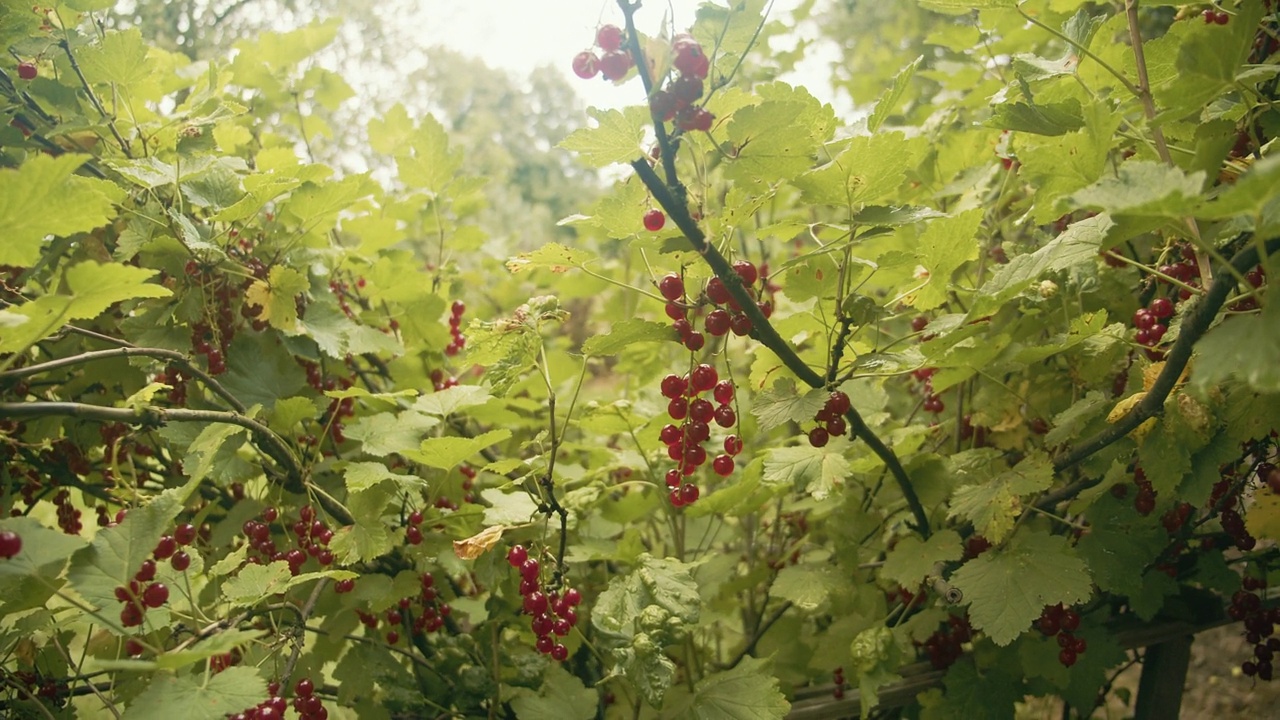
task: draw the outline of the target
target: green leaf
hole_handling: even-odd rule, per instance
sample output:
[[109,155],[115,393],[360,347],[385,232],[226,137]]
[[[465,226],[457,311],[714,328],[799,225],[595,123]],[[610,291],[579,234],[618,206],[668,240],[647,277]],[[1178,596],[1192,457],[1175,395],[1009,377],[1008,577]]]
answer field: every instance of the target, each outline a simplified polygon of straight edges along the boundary
[[426,433],[439,424],[439,420],[412,410],[396,413],[379,413],[363,417],[347,427],[345,434],[349,438],[363,443],[363,451],[371,455],[382,457],[397,453],[413,452],[419,449]]
[[602,356],[615,355],[625,348],[635,343],[646,342],[671,341],[676,337],[670,323],[661,323],[633,318],[614,323],[608,333],[591,337],[582,346],[583,353],[590,356]]
[[308,290],[310,286],[308,279],[303,273],[284,265],[275,265],[271,269],[267,280],[255,280],[245,293],[245,301],[248,305],[262,308],[264,317],[269,324],[289,334],[299,333],[296,296]]
[[161,535],[170,527],[190,495],[198,485],[198,481],[190,481],[185,486],[166,491],[144,506],[130,510],[124,520],[115,527],[101,529],[95,536],[92,544],[77,551],[72,555],[68,578],[72,586],[98,613],[94,619],[118,634],[128,633],[119,623],[119,601],[115,596],[115,588],[128,585],[144,560],[148,559]]
[[1035,185],[1034,220],[1040,224],[1047,224],[1055,220],[1061,213],[1058,202],[1061,198],[1098,180],[1106,169],[1113,136],[1122,116],[1110,112],[1106,103],[1092,103],[1084,108],[1084,128],[1056,137],[1039,136],[1019,147],[1017,157],[1021,165],[1019,175]]
[[267,633],[263,630],[244,630],[232,628],[215,633],[185,650],[162,653],[155,658],[155,663],[158,668],[175,669],[228,652],[245,645]]
[[282,592],[291,577],[289,565],[286,561],[276,561],[265,565],[247,564],[241,568],[238,574],[222,585],[222,597],[234,606],[252,606],[268,595]]
[[588,115],[597,122],[595,127],[576,130],[559,143],[558,147],[577,153],[588,167],[599,168],[616,163],[628,163],[644,156],[641,144],[644,137],[644,125],[648,119],[644,108],[629,108],[625,113],[617,110],[604,110],[588,108]]
[[86,546],[84,539],[46,527],[30,516],[0,518],[0,530],[15,532],[23,539],[23,550],[16,556],[0,563],[0,582],[5,590],[0,596],[0,617],[24,610],[43,606],[64,584],[62,576],[71,556]]
[[1048,446],[1058,445],[1082,436],[1081,431],[1091,422],[1105,415],[1115,403],[1100,391],[1092,390],[1071,406],[1054,417],[1051,430],[1045,435],[1045,441]]
[[123,199],[123,191],[110,182],[73,176],[74,172],[87,160],[88,156],[68,154],[55,157],[37,154],[15,169],[0,169],[0,238],[0,263],[24,267],[32,265],[40,258],[41,246],[46,236],[68,236],[75,233],[91,231],[108,223],[114,216],[113,204]]
[[1118,500],[1108,493],[1093,504],[1086,513],[1089,528],[1076,545],[1077,553],[1088,563],[1090,572],[1100,590],[1126,596],[1140,593],[1143,578],[1135,569],[1147,567],[1169,543],[1168,534],[1162,526],[1137,515],[1131,500]]
[[901,131],[851,138],[848,146],[830,162],[797,178],[793,182],[802,192],[805,200],[809,202],[844,207],[870,203],[883,199],[901,186],[908,171],[916,166],[919,154],[925,149],[924,137],[908,139]]
[[935,574],[937,564],[960,560],[963,555],[963,548],[959,535],[954,531],[949,529],[935,532],[926,542],[915,536],[908,536],[901,539],[887,557],[880,571],[881,576],[904,587],[911,588],[917,587],[922,580]]
[[176,715],[186,720],[219,720],[256,705],[266,697],[266,682],[254,667],[230,667],[216,674],[176,676],[165,673],[154,675],[144,691],[130,703],[123,714],[122,720],[172,720]]
[[459,151],[450,149],[448,132],[435,117],[428,115],[422,118],[410,142],[411,154],[399,154],[396,159],[400,179],[410,188],[419,188],[434,193],[441,193],[457,176],[462,164],[462,156]]
[[354,519],[354,525],[338,529],[330,545],[340,565],[369,561],[391,551],[392,542],[387,523],[382,518],[397,496],[389,491],[387,485],[380,483],[363,491],[350,495],[347,500],[347,507]]
[[1058,136],[1080,129],[1084,124],[1079,101],[1071,100],[1066,102],[1042,104],[1031,104],[1020,102],[1004,103],[994,107],[992,118],[985,124],[1005,130],[1024,132],[1047,136]]
[[457,385],[446,389],[422,396],[411,406],[414,410],[429,415],[441,417],[446,417],[455,413],[464,408],[480,406],[485,404],[492,400],[492,396],[484,387],[472,385]]
[[978,307],[971,312],[976,315],[984,315],[999,307],[1035,282],[1045,273],[1065,270],[1080,264],[1095,262],[1100,248],[1108,232],[1115,224],[1107,213],[1100,213],[1096,216],[1073,223],[1061,234],[1031,254],[1015,256],[979,289]]
[[706,676],[697,683],[692,694],[667,703],[662,712],[662,718],[701,720],[783,720],[792,707],[779,688],[778,679],[771,670],[771,661],[747,656],[732,669]]
[[577,678],[564,669],[557,663],[550,663],[536,692],[527,688],[516,688],[510,704],[516,716],[524,720],[589,720],[595,717],[598,700],[598,692],[588,688]]
[[832,438],[825,447],[817,448],[807,445],[769,449],[764,462],[763,480],[767,483],[789,486],[799,489],[803,488],[817,500],[823,500],[835,489],[845,483],[853,468],[843,454],[850,443],[844,438]]
[[820,147],[830,136],[834,127],[833,110],[813,97],[807,90],[777,82],[755,88],[765,99],[761,102],[743,107],[733,113],[727,127],[728,140],[734,149],[732,160],[726,167],[727,177],[742,184],[768,184],[795,177],[811,168]]
[[381,463],[371,462],[353,462],[348,465],[344,473],[344,481],[349,492],[359,492],[370,488],[385,480],[390,480],[398,477]]
[[952,290],[951,277],[964,263],[977,259],[979,246],[976,234],[984,212],[982,208],[976,208],[956,216],[931,221],[919,239],[919,249],[917,253],[921,263],[929,272],[928,282],[910,298],[909,303],[918,310],[929,310],[940,306],[949,301]]
[[935,689],[919,697],[922,708],[921,720],[1015,720],[1015,704],[1024,698],[1026,691],[1016,674],[1008,669],[1017,665],[998,664],[978,670],[974,661],[967,657],[951,666],[943,680],[946,690]]
[[533,251],[520,254],[508,260],[506,266],[510,272],[517,273],[532,269],[541,268],[549,269],[552,273],[562,273],[574,268],[580,267],[594,258],[592,254],[583,250],[572,248],[560,243],[548,243]]
[[75,265],[67,270],[65,277],[68,288],[73,292],[73,299],[67,310],[67,320],[95,318],[118,301],[135,298],[155,298],[172,296],[172,291],[160,285],[146,282],[156,275],[156,271],[117,263],[103,264],[90,260]]
[[489,488],[481,491],[481,495],[488,504],[484,512],[484,524],[488,526],[503,525],[517,526],[530,522],[537,512],[537,505],[528,493],[522,491],[506,492],[496,488]]
[[897,73],[890,88],[881,95],[867,121],[867,128],[870,133],[874,133],[881,127],[902,98],[922,61],[924,56],[919,56]]
[[422,442],[418,451],[409,451],[404,453],[407,458],[428,466],[444,470],[450,470],[491,445],[504,441],[512,436],[509,429],[498,429],[486,432],[473,438],[451,437],[430,438]]
[[102,84],[133,85],[147,80],[153,72],[151,64],[147,61],[148,49],[139,29],[131,28],[123,31],[111,31],[102,36],[100,43],[84,48],[77,53],[78,61],[85,76],[91,83]]
[[1067,200],[1079,207],[1098,208],[1116,214],[1178,218],[1199,198],[1205,180],[1204,173],[1199,171],[1188,175],[1181,170],[1158,162],[1132,160],[1121,165],[1115,175],[1108,175],[1069,196]]
[[321,412],[312,399],[301,397],[278,399],[271,411],[269,425],[276,432],[286,436],[291,435],[296,426],[306,420],[316,418]]
[[359,200],[375,192],[377,184],[366,175],[351,175],[340,180],[308,183],[296,190],[282,203],[279,213],[280,219],[288,219],[307,232],[325,233],[335,227],[339,214],[347,210]]
[[1256,392],[1270,394],[1280,393],[1280,363],[1274,362],[1280,355],[1280,303],[1272,301],[1265,304],[1261,313],[1229,318],[1210,330],[1196,346],[1197,358],[1192,367],[1191,380],[1194,386],[1202,390],[1216,387],[1233,378],[1243,383]]
[[1013,9],[1016,5],[1018,0],[918,0],[920,6],[926,9],[952,14],[964,13],[973,10],[998,9]]
[[770,387],[756,394],[752,401],[751,413],[756,417],[762,432],[775,428],[789,422],[804,422],[812,419],[816,413],[820,411],[826,402],[827,394],[821,390],[811,389],[803,393],[797,390],[795,382],[788,378],[780,378]]
[[960,517],[970,520],[978,532],[996,544],[1002,542],[1012,530],[1014,522],[1023,510],[1021,497],[1047,489],[1052,484],[1053,476],[1052,464],[1046,454],[1041,451],[1033,451],[1015,466],[984,482],[960,487],[954,493],[948,517]]
[[1258,214],[1280,193],[1280,155],[1272,155],[1253,162],[1245,173],[1233,184],[1223,186],[1217,197],[1208,199],[1203,198],[1193,212],[1198,217],[1210,219],[1224,219],[1241,213]]
[[[654,558],[646,554],[639,559],[640,564],[631,573],[611,579],[608,587],[599,597],[591,617],[593,626],[607,637],[615,639],[630,638],[640,631],[663,633],[676,637],[685,627],[696,624],[700,615],[701,600],[689,566],[674,559]],[[649,608],[658,609],[646,613]]]
[[1091,580],[1086,567],[1063,537],[1031,530],[1022,530],[1006,547],[991,550],[968,562],[951,576],[952,585],[963,592],[964,601],[970,606],[970,618],[975,628],[984,631],[998,646],[1008,645],[1030,626],[1047,605],[1080,603],[1090,596]]
[[830,595],[840,591],[845,581],[840,578],[833,568],[828,566],[790,565],[779,571],[769,592],[781,599],[790,601],[802,611],[813,611],[825,605]]

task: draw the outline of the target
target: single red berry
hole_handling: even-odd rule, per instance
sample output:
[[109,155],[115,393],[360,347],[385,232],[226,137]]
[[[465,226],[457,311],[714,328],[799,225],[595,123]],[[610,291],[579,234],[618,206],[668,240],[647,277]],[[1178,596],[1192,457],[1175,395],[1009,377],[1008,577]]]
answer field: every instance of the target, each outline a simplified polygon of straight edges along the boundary
[[177,546],[176,540],[170,535],[164,535],[159,540],[156,547],[153,551],[153,557],[157,560],[162,560],[170,558],[176,550]]
[[722,281],[717,277],[710,280],[707,285],[706,290],[707,296],[715,303],[719,305],[725,305],[729,303],[731,298],[728,290]]
[[1150,329],[1156,323],[1157,317],[1151,312],[1145,309],[1138,309],[1133,316],[1133,323],[1134,327],[1140,330]]
[[[668,122],[674,119],[679,108],[679,102],[673,94],[665,90],[657,90],[651,95],[649,103],[651,115],[659,122]],[[654,147],[659,150],[659,145]]]
[[1227,25],[1230,20],[1230,16],[1227,12],[1223,11],[1218,11],[1214,16],[1213,20],[1216,24],[1223,25]]
[[540,566],[539,561],[533,558],[529,558],[521,564],[519,569],[523,579],[536,582],[540,574]]
[[721,405],[714,411],[714,419],[717,425],[723,428],[732,428],[736,423],[736,414],[732,407],[728,405]]
[[607,52],[617,51],[622,46],[623,30],[616,26],[611,24],[607,24],[600,27],[597,31],[595,40],[598,47]]
[[406,541],[412,545],[419,545],[423,540],[423,535],[421,529],[417,526],[410,525],[406,530]]
[[408,517],[408,525],[415,526],[421,525],[424,519],[422,512],[419,510],[413,510]]
[[189,555],[184,551],[177,551],[170,559],[171,567],[176,571],[181,572],[186,570],[190,565],[191,560]]
[[158,608],[167,602],[170,594],[169,589],[162,583],[154,583],[147,587],[142,596],[143,601],[148,608]]
[[724,440],[723,445],[726,455],[735,456],[741,452],[744,446],[743,440],[736,435],[729,435]]
[[507,558],[508,562],[512,567],[517,568],[521,567],[528,558],[527,550],[521,545],[515,545],[508,550]]
[[573,72],[579,77],[583,79],[590,79],[595,77],[600,71],[600,61],[596,54],[590,51],[584,51],[577,54],[573,59],[572,64]]
[[0,558],[9,559],[13,558],[21,551],[22,545],[22,539],[16,532],[10,531],[0,531]]
[[1152,300],[1148,309],[1151,315],[1158,319],[1165,319],[1173,316],[1174,307],[1172,301],[1167,298],[1160,297]]
[[699,487],[693,483],[689,483],[682,486],[680,489],[682,503],[686,505],[692,504],[698,500],[700,493]]
[[723,477],[727,477],[734,471],[735,465],[733,458],[728,455],[721,455],[717,456],[713,461],[712,467],[717,474]]
[[[658,284],[659,290],[663,297],[668,300],[673,302],[679,300],[684,294],[684,284],[682,279],[677,274],[668,274],[661,279]],[[683,309],[678,307],[680,313],[680,317],[683,317]]]
[[731,330],[731,322],[729,314],[725,310],[717,308],[708,313],[705,322],[706,332],[714,337],[719,337],[724,335]]
[[839,416],[835,416],[826,422],[825,427],[828,433],[833,436],[842,436],[846,433],[847,427],[845,420]]
[[703,108],[695,108],[691,107],[682,112],[677,113],[676,123],[679,128],[687,132],[702,131],[708,131],[712,126],[715,116],[711,113]]
[[722,405],[727,405],[733,400],[735,388],[732,381],[728,380],[718,381],[713,390],[713,396],[716,402]]
[[677,109],[685,107],[693,103],[703,95],[704,87],[702,79],[690,76],[682,76],[670,84],[670,94],[675,102]]
[[683,342],[686,348],[692,352],[696,352],[702,349],[705,344],[705,337],[700,333],[695,332],[686,337]]
[[819,427],[812,429],[807,436],[812,447],[819,448],[823,447],[829,442],[829,433],[824,429]]
[[665,215],[661,210],[655,209],[651,209],[643,215],[643,223],[646,229],[652,232],[656,232],[662,229],[665,223]]
[[196,536],[196,528],[192,525],[188,523],[179,525],[175,528],[174,537],[178,544],[183,546],[191,544],[194,540]]
[[314,689],[314,682],[308,678],[303,678],[296,683],[295,688],[295,694],[299,697],[308,697],[313,695]]
[[709,423],[714,419],[715,413],[715,406],[709,401],[704,398],[698,398],[689,403],[689,417],[694,421],[702,423]]
[[689,404],[686,398],[682,397],[678,397],[670,400],[668,407],[668,416],[675,420],[683,420],[688,416]]
[[550,653],[553,659],[562,662],[568,658],[568,650],[566,646],[562,644],[556,643],[552,648]]
[[37,66],[33,63],[27,62],[23,62],[19,64],[17,69],[18,75],[22,80],[32,80],[36,78],[38,74]]
[[606,52],[600,60],[599,65],[602,76],[609,81],[617,81],[624,78],[633,66],[633,62],[629,53],[618,51]]
[[732,267],[742,280],[744,284],[749,287],[753,285],[757,282],[759,275],[758,270],[754,264],[745,260],[738,260],[733,263]]
[[1063,648],[1059,654],[1059,662],[1066,667],[1071,667],[1077,662],[1077,654],[1073,649],[1067,648]]
[[692,388],[698,393],[704,392],[713,388],[719,380],[717,371],[713,366],[706,364],[700,364],[691,372],[690,379]]
[[732,316],[730,323],[730,328],[735,335],[740,337],[745,336],[750,334],[753,328],[753,324],[750,318],[746,314],[739,313]]
[[570,588],[564,592],[564,599],[569,607],[576,607],[581,603],[582,597],[580,591],[575,588]]
[[851,407],[851,402],[847,395],[841,391],[833,391],[828,397],[825,406],[833,415],[843,415],[850,411]]

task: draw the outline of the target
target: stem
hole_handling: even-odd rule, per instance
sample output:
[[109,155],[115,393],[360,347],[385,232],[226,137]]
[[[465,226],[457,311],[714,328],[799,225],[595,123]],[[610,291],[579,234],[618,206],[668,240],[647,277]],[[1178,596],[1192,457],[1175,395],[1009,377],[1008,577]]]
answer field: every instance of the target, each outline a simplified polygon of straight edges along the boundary
[[132,158],[130,147],[128,143],[122,136],[115,125],[114,118],[108,114],[84,74],[76,58],[72,52],[68,40],[64,37],[58,44],[63,50],[69,60],[70,65],[76,75],[94,107],[106,122],[109,129],[120,146],[123,153],[126,157]]

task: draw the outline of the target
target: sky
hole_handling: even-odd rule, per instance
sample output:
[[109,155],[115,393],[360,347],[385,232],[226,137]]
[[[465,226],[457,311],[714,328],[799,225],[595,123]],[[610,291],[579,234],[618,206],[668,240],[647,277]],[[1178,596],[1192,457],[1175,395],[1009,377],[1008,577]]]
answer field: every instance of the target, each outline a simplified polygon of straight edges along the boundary
[[[615,0],[437,0],[421,3],[418,17],[411,19],[424,46],[441,44],[482,58],[491,66],[526,74],[534,65],[549,64],[561,71],[589,107],[617,108],[640,103],[638,82],[628,82],[618,86],[600,79],[585,81],[571,74],[571,60],[576,53],[592,47],[597,26],[610,23],[622,26],[622,15]],[[691,26],[700,0],[653,1],[645,4],[636,16],[640,32],[656,35],[669,14],[678,29]],[[830,103],[833,94],[826,82],[827,66],[834,54],[817,53],[803,64],[794,78],[786,78],[789,82],[805,85],[817,98]],[[786,19],[801,0],[774,0],[770,19]],[[797,34],[813,39],[818,33],[812,22],[798,26]]]

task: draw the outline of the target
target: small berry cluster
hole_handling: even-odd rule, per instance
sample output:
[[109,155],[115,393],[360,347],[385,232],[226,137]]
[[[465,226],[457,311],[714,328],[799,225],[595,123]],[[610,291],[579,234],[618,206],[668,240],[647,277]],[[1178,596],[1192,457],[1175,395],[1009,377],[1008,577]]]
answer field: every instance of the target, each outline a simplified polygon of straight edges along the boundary
[[[299,715],[300,720],[327,720],[328,712],[322,703],[321,699],[315,695],[315,689],[314,682],[309,678],[301,678],[295,685],[295,697],[291,705]],[[278,697],[279,688],[277,683],[273,683],[268,689],[274,700]],[[258,720],[270,720],[259,715]],[[281,718],[284,712],[281,710]]]
[[[706,332],[714,337],[723,336],[730,332],[739,337],[749,335],[753,328],[751,319],[743,312],[740,304],[733,298],[728,289],[719,278],[711,278],[706,287],[706,297],[717,306],[707,314],[705,321]],[[749,296],[756,298],[756,291],[754,287],[761,276],[759,269],[750,261],[739,260],[732,263],[732,269],[741,280]],[[772,305],[768,302],[761,302],[756,304],[764,317],[769,318],[772,313]]]
[[[912,378],[920,383],[920,390],[923,395],[922,409],[935,415],[942,413],[945,409],[945,403],[933,390],[932,377],[937,371],[936,367],[919,368],[912,372]],[[928,325],[928,318],[924,316],[918,316],[912,320],[912,329],[918,333]],[[923,335],[918,339],[923,342],[933,339],[934,335]]]
[[155,376],[155,382],[170,386],[168,397],[170,404],[179,407],[185,406],[187,401],[187,391],[186,378],[181,369],[175,366],[170,366]]
[[1206,25],[1207,24],[1227,25],[1230,20],[1230,16],[1227,12],[1219,10],[1215,10],[1211,7],[1203,10],[1201,15]]
[[424,519],[422,512],[415,509],[406,517],[405,536],[406,542],[412,545],[420,545],[423,539],[423,535],[420,527]]
[[0,559],[9,560],[16,556],[21,552],[22,546],[22,539],[16,532],[10,531],[0,531]]
[[458,379],[452,376],[446,377],[443,369],[435,368],[430,373],[430,377],[432,381],[434,390],[438,392],[458,385]]
[[1265,579],[1246,574],[1242,582],[1243,588],[1233,594],[1228,613],[1232,619],[1243,621],[1245,628],[1245,639],[1252,647],[1253,653],[1250,659],[1242,663],[1241,670],[1244,675],[1267,681],[1273,680],[1273,657],[1280,649],[1280,638],[1274,637],[1275,626],[1280,622],[1280,608],[1263,608],[1259,592],[1265,590]]
[[464,302],[460,300],[455,300],[451,306],[451,313],[448,322],[451,335],[451,343],[444,349],[444,354],[451,357],[456,355],[466,346],[466,339],[460,328],[463,316],[467,307]]
[[929,657],[930,663],[935,670],[943,670],[951,666],[963,655],[964,650],[963,645],[972,639],[972,628],[967,616],[952,616],[948,617],[947,622],[943,627],[933,633],[922,645]]
[[64,533],[71,535],[78,535],[83,528],[81,520],[82,512],[71,503],[69,490],[62,488],[55,494],[53,501],[57,509],[56,514],[59,527]]
[[170,593],[169,589],[164,583],[154,582],[157,569],[156,560],[146,559],[127,586],[117,586],[114,592],[116,599],[125,605],[119,614],[123,627],[134,627],[142,624],[147,610],[159,608],[168,601]]
[[597,29],[595,45],[602,51],[603,55],[597,55],[593,50],[584,50],[573,58],[572,67],[575,74],[582,79],[591,79],[601,74],[606,81],[617,81],[624,78],[634,65],[634,60],[629,51],[622,49],[624,35],[623,30],[614,25],[606,24]]
[[[702,444],[710,439],[711,423],[727,429],[736,426],[737,416],[732,406],[736,388],[730,380],[719,381],[717,370],[709,364],[699,364],[687,376],[667,375],[662,382],[661,389],[663,396],[669,399],[668,414],[671,419],[682,422],[679,426],[669,422],[660,432],[660,439],[667,445],[669,458],[677,462],[679,466],[666,472],[666,483],[669,489],[669,499],[675,508],[694,503],[701,493],[697,485],[684,480],[692,475],[707,461],[707,453]],[[741,440],[734,434],[724,440],[725,452],[714,459],[712,466],[717,475],[725,478],[735,470],[733,456],[742,450]],[[710,390],[714,401],[699,396]]]
[[529,557],[527,549],[520,545],[511,547],[507,555],[507,562],[521,574],[520,592],[523,598],[522,607],[524,612],[532,616],[531,627],[536,637],[535,646],[541,654],[549,655],[556,661],[563,662],[569,657],[568,647],[555,638],[567,636],[578,621],[576,609],[582,601],[581,593],[576,588],[566,588],[562,594],[555,592],[546,593],[540,583],[540,565],[537,559]]
[[847,431],[847,425],[843,416],[851,410],[851,401],[843,391],[832,391],[828,396],[822,409],[815,414],[814,419],[819,425],[808,432],[808,439],[811,447],[820,448],[827,445],[831,436],[841,436]]
[[[438,631],[444,627],[446,618],[451,615],[452,609],[450,605],[440,599],[435,586],[434,576],[427,571],[420,576],[421,590],[419,594],[399,599],[397,604],[385,612],[383,618],[389,627],[385,637],[387,644],[396,645],[401,639],[401,630],[405,628],[406,619],[412,619],[411,628],[414,635],[421,635]],[[368,629],[376,632],[381,621],[377,614],[356,610],[357,616]]]
[[700,333],[695,331],[687,316],[689,307],[694,307],[687,297],[684,281],[679,275],[672,273],[660,279],[658,283],[659,292],[667,301],[665,308],[665,313],[673,322],[673,327],[677,333],[679,342],[692,352],[697,352],[705,346],[705,337]]
[[215,274],[212,267],[193,259],[187,261],[184,269],[187,276],[198,286],[204,299],[204,317],[191,325],[191,345],[194,352],[206,356],[208,372],[212,375],[220,375],[226,371],[225,357],[228,347],[236,333],[236,321],[232,306],[236,297],[243,297],[243,291],[251,281],[247,279],[240,287],[231,283],[225,275]]
[[[1147,307],[1135,311],[1132,321],[1135,328],[1135,342],[1148,348],[1154,349],[1163,339],[1167,330],[1167,320],[1174,315],[1174,304],[1170,299],[1163,297],[1156,297],[1151,300]],[[1149,356],[1156,360],[1163,356],[1157,352],[1153,353],[1149,349]]]
[[1072,634],[1079,628],[1081,617],[1073,608],[1066,608],[1060,603],[1054,606],[1046,606],[1038,622],[1039,629],[1047,638],[1056,636],[1060,650],[1058,658],[1063,667],[1071,667],[1076,663],[1080,654],[1084,653],[1087,648],[1087,641]]
[[[1134,507],[1139,515],[1146,516],[1154,511],[1156,502],[1156,492],[1140,466],[1135,466],[1133,470],[1133,483],[1138,488],[1134,500]],[[1116,499],[1124,499],[1129,493],[1128,484],[1118,483],[1111,487],[1110,492]]]
[[836,667],[833,672],[832,681],[834,685],[833,696],[835,700],[842,700],[845,696],[845,687],[847,683],[845,678],[842,667]]
[[650,98],[650,112],[657,122],[674,122],[681,131],[706,131],[710,129],[715,116],[705,109],[694,104],[704,95],[704,82],[710,70],[710,61],[698,42],[689,33],[680,33],[673,38],[672,49],[674,54],[673,65],[677,72],[676,76],[670,78],[665,88],[653,92]]

